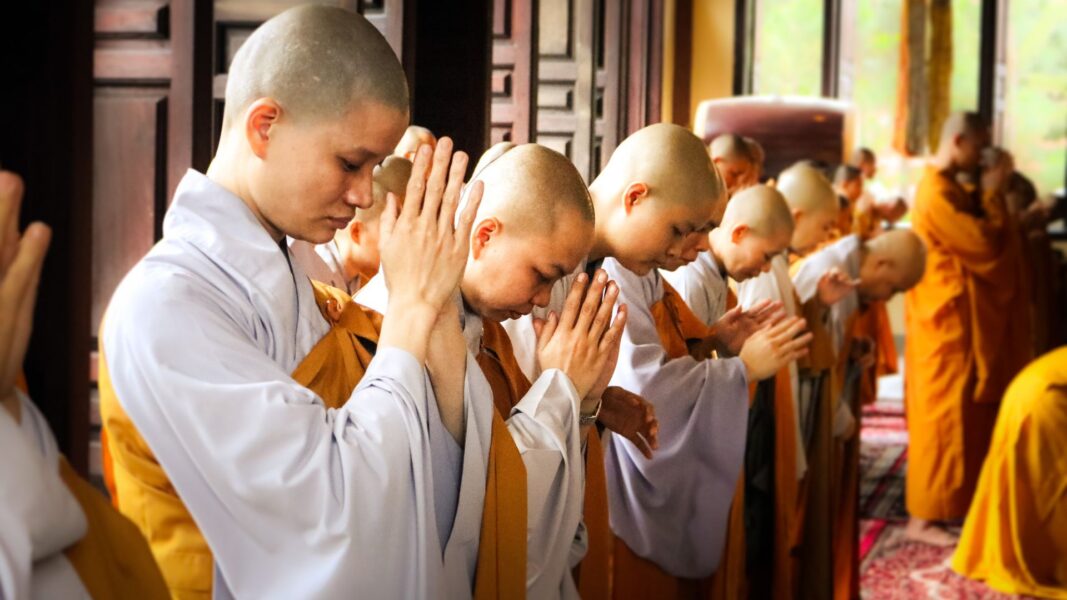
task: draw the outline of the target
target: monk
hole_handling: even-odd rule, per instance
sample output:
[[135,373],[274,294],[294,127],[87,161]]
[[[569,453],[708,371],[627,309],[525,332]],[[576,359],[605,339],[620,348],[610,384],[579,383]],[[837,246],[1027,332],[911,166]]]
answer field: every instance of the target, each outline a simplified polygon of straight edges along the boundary
[[835,237],[842,237],[851,233],[854,227],[854,213],[856,209],[856,205],[863,195],[863,174],[858,168],[848,165],[840,165],[835,171],[833,184],[835,191],[838,195],[840,207],[839,217],[835,233]]
[[287,10],[256,29],[235,56],[228,81],[221,142],[206,175],[191,170],[180,184],[165,220],[162,240],[123,280],[111,301],[100,333],[101,411],[114,460],[118,507],[146,533],[174,597],[337,596],[359,589],[381,597],[471,596],[486,481],[490,407],[476,407],[471,398],[490,392],[477,367],[469,368],[457,322],[447,316],[465,266],[469,233],[483,186],[471,186],[467,209],[456,219],[466,158],[447,138],[417,154],[402,211],[391,201],[382,218],[380,252],[393,293],[360,382],[344,405],[328,409],[323,398],[290,375],[333,328],[318,307],[315,289],[286,252],[285,236],[316,244],[328,242],[360,209],[371,206],[373,167],[391,153],[408,123],[408,96],[403,71],[384,38],[363,17],[340,8],[312,5]]
[[[773,257],[769,271],[738,283],[739,305],[747,309],[767,300],[782,302],[787,316],[804,316],[815,340],[803,362],[792,361],[776,375],[773,390],[773,462],[776,490],[774,510],[776,515],[774,594],[785,597],[825,597],[830,594],[832,578],[829,503],[830,445],[828,400],[820,401],[824,393],[817,377],[812,377],[813,367],[829,362],[827,337],[821,326],[827,306],[852,289],[846,276],[837,269],[824,274],[820,287],[823,293],[803,304],[797,297],[790,276],[789,260],[784,252]],[[838,217],[838,201],[830,183],[818,170],[806,163],[798,163],[782,172],[777,185],[793,216],[794,228],[789,244],[790,254],[795,256],[809,253],[829,238]],[[809,472],[809,463],[819,467],[814,474]]]
[[925,268],[926,251],[921,239],[910,230],[895,230],[865,241],[855,235],[846,236],[804,259],[793,280],[800,300],[805,303],[819,295],[819,282],[827,271],[836,270],[845,274],[855,286],[855,290],[844,295],[829,307],[827,320],[834,362],[826,375],[832,388],[829,396],[834,402],[832,422],[833,450],[831,501],[833,519],[834,581],[834,597],[840,600],[859,597],[858,546],[859,458],[858,426],[860,402],[860,379],[862,372],[875,368],[874,346],[865,329],[857,327],[862,314],[870,309],[872,303],[883,303],[895,294],[911,288],[921,279]]
[[1067,454],[1063,433],[1067,427],[1067,350],[1067,346],[1049,352],[1031,363],[1012,381],[1002,401],[989,452],[982,469],[976,493],[963,527],[959,544],[952,558],[952,568],[962,575],[983,581],[992,588],[1004,593],[1047,598],[1067,599],[1067,487]]
[[[599,412],[623,325],[627,315],[624,307],[612,325],[611,312],[619,291],[602,272],[576,280],[563,311],[543,322],[536,355],[542,373],[531,383],[517,366],[506,334],[498,322],[529,313],[533,307],[547,305],[553,285],[564,275],[574,270],[592,244],[593,212],[587,188],[573,165],[561,154],[536,144],[525,144],[502,154],[476,177],[487,191],[475,220],[467,268],[461,284],[457,315],[471,355],[476,357],[494,391],[481,401],[497,407],[526,463],[528,530],[526,592],[529,597],[578,598],[570,570],[584,554],[584,543],[572,549],[579,530],[585,486],[583,447]],[[378,276],[355,298],[373,310],[386,305],[389,298],[382,279]]]
[[415,125],[409,125],[405,131],[400,141],[396,146],[392,155],[412,161],[419,147],[425,145],[435,148],[437,141],[436,136],[427,128]]
[[929,253],[927,275],[906,296],[905,398],[909,438],[909,459],[906,484],[909,521],[907,532],[912,540],[948,547],[957,541],[942,525],[963,518],[969,507],[994,426],[998,404],[1009,381],[1028,360],[1029,315],[1020,262],[1021,242],[1007,215],[1003,195],[1010,174],[1004,161],[988,166],[976,177],[980,187],[970,192],[957,183],[957,177],[979,168],[982,150],[989,145],[989,128],[976,113],[955,113],[946,120],[937,153],[925,169],[915,197],[911,227],[925,242]]
[[[799,524],[796,518],[798,469],[805,465],[804,448],[797,433],[792,397],[787,389],[768,394],[761,388],[755,388],[751,412],[774,418],[769,431],[764,420],[750,419],[748,432],[753,462],[746,465],[744,489],[735,494],[727,545],[723,561],[713,584],[714,597],[731,597],[743,592],[738,587],[746,588],[753,595],[773,594],[778,597],[790,596],[795,576],[794,539]],[[672,272],[662,272],[665,279],[677,290],[693,313],[709,326],[714,327],[727,310],[740,311],[726,280],[727,275],[735,281],[742,282],[770,270],[773,258],[788,249],[793,231],[793,221],[789,208],[780,192],[767,186],[758,185],[742,190],[729,201],[721,224],[708,235],[708,250],[700,254],[695,261]],[[763,447],[758,438],[769,433],[774,458],[768,463],[760,459]],[[789,386],[788,368],[784,368],[780,383]],[[768,301],[768,307],[778,311],[783,303]],[[735,510],[745,517],[745,523],[734,519]],[[732,530],[736,526],[742,539],[736,540]],[[752,310],[767,310],[757,306]]]
[[753,168],[749,171],[749,175],[747,179],[749,185],[755,185],[761,182],[766,159],[766,154],[762,145],[755,139],[751,137],[745,136],[743,140],[752,159]]
[[476,177],[490,164],[505,153],[516,147],[513,142],[503,141],[495,144],[483,153],[476,164],[473,173],[473,177]]
[[79,477],[62,456],[47,421],[28,396],[20,375],[31,331],[40,274],[50,239],[49,227],[35,222],[20,234],[17,227],[23,187],[19,176],[0,170],[0,407],[0,451],[3,457],[0,479],[4,502],[0,503],[0,595],[6,598],[103,598],[126,597],[165,598],[167,594],[163,578],[140,531],[116,510],[90,484]]
[[750,147],[741,136],[730,133],[720,135],[713,139],[708,148],[709,153],[716,168],[725,183],[728,195],[731,196],[744,187],[752,184],[752,174],[756,167],[754,158],[750,151]]
[[352,295],[378,272],[380,263],[379,238],[380,218],[385,207],[387,194],[392,193],[402,205],[412,166],[408,159],[390,156],[374,169],[374,180],[372,186],[373,204],[368,208],[357,208],[353,219],[346,227],[337,231],[333,240],[324,244],[315,245],[289,238],[288,243],[291,257],[312,280],[323,282]]

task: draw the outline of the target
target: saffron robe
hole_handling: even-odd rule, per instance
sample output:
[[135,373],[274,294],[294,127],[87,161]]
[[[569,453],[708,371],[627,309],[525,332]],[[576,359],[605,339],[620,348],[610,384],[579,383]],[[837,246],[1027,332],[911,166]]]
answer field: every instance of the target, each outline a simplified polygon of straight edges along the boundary
[[1067,350],[1066,346],[1045,354],[1027,366],[1010,385],[1001,403],[989,453],[984,463],[975,495],[951,563],[954,570],[967,577],[982,580],[992,588],[1005,593],[1067,600],[1067,436]]
[[1029,312],[1020,263],[1021,243],[999,196],[969,194],[954,180],[928,165],[919,184],[912,213],[912,228],[925,242],[927,249],[926,273],[921,281],[906,294],[905,400],[909,438],[909,462],[906,477],[906,504],[911,516],[934,521],[956,519],[966,515],[989,444],[1000,399],[1009,381],[1029,359]]

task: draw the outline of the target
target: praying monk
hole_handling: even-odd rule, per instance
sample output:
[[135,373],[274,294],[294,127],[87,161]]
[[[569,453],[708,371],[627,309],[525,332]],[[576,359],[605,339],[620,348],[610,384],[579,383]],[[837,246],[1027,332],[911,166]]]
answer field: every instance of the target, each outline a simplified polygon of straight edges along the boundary
[[726,133],[715,137],[707,147],[716,169],[721,176],[726,186],[727,194],[731,196],[744,187],[752,184],[751,177],[756,165],[749,146],[742,137],[731,133]]
[[[565,156],[537,144],[524,144],[505,152],[476,177],[486,191],[473,226],[468,264],[461,283],[456,316],[462,327],[468,350],[475,355],[492,388],[492,395],[477,399],[498,409],[525,463],[527,542],[526,595],[531,598],[578,598],[570,570],[584,554],[584,540],[578,541],[585,482],[582,452],[586,435],[595,421],[608,374],[614,369],[611,357],[621,335],[626,309],[612,325],[610,316],[618,291],[600,272],[597,277],[577,280],[562,313],[550,315],[541,332],[537,355],[543,373],[531,383],[518,367],[500,322],[529,313],[534,306],[546,304],[553,286],[563,275],[574,270],[592,243],[593,211],[584,181]],[[377,311],[386,306],[389,295],[380,276],[373,279],[355,300]],[[522,473],[510,473],[510,477],[522,478]]]
[[[741,191],[729,201],[721,224],[707,235],[709,250],[700,253],[695,261],[672,272],[661,271],[662,275],[678,292],[695,315],[706,325],[713,328],[728,310],[741,311],[740,307],[730,307],[737,302],[726,280],[727,276],[740,283],[768,271],[774,258],[788,248],[793,232],[793,220],[789,208],[780,192],[768,186],[755,185]],[[746,528],[739,522],[739,533],[749,540],[738,550],[746,555],[743,559],[724,558],[725,563],[737,562],[740,573],[734,578],[747,579],[749,591],[758,595],[758,588],[767,584],[776,597],[786,597],[795,577],[792,554],[799,525],[797,521],[798,470],[805,467],[804,451],[797,430],[787,368],[777,382],[787,388],[774,390],[773,413],[775,422],[773,472],[768,477],[774,481],[773,493],[773,522]],[[763,564],[759,555],[760,541],[771,546],[770,564]],[[745,498],[740,494],[734,497],[735,510],[745,513]],[[746,480],[769,478],[757,471],[746,474]],[[739,543],[732,547],[728,543],[727,552],[732,552]],[[754,403],[761,402],[757,391]],[[752,564],[745,564],[750,557]]]
[[743,140],[748,150],[749,155],[752,157],[752,168],[748,174],[747,181],[748,185],[760,184],[766,159],[766,154],[764,148],[756,139],[746,136]]
[[396,146],[393,152],[394,156],[406,159],[412,162],[419,147],[426,144],[432,148],[436,146],[437,140],[436,136],[427,128],[415,125],[409,125],[405,131],[400,141]]
[[515,143],[508,141],[503,141],[495,144],[485,151],[479,159],[474,168],[472,178],[476,178],[486,167],[507,152],[516,147]]
[[841,165],[835,170],[833,184],[835,192],[839,195],[840,210],[835,237],[843,237],[852,233],[854,226],[854,214],[857,203],[863,195],[863,174],[858,168],[848,165]]
[[286,254],[285,236],[323,244],[352,219],[354,208],[370,206],[373,167],[391,153],[408,122],[408,96],[403,72],[386,41],[364,17],[339,8],[311,5],[288,10],[260,25],[235,55],[227,85],[222,138],[206,175],[189,170],[179,186],[164,222],[163,239],[126,276],[112,298],[100,333],[101,411],[114,461],[118,507],[144,531],[175,597],[341,596],[357,589],[372,597],[471,597],[486,475],[490,410],[480,409],[470,400],[489,391],[472,357],[465,356],[461,335],[447,311],[465,265],[468,235],[482,186],[473,186],[468,207],[454,226],[466,157],[443,138],[432,158],[427,147],[418,154],[402,211],[392,201],[382,220],[380,250],[392,291],[389,308],[361,381],[344,405],[328,409],[320,397],[289,375],[332,328],[319,310],[311,283]]
[[957,541],[941,524],[963,518],[968,510],[995,423],[998,404],[1009,381],[1028,360],[1029,315],[1020,262],[1021,241],[1006,212],[1003,195],[1010,173],[1002,160],[981,170],[978,188],[969,192],[957,182],[957,176],[978,169],[982,150],[989,145],[989,128],[976,113],[953,113],[945,122],[937,152],[926,168],[918,186],[912,212],[912,229],[925,241],[928,251],[927,274],[906,296],[905,398],[909,439],[909,460],[906,478],[906,502],[911,519],[906,530],[912,540],[946,546]]
[[113,509],[99,492],[77,475],[62,456],[48,422],[27,395],[21,371],[30,336],[41,270],[52,232],[43,223],[33,223],[22,233],[17,229],[23,189],[21,178],[11,172],[0,171],[0,407],[0,456],[4,457],[0,474],[0,598],[106,598],[125,597],[166,598],[166,587],[144,538],[132,523]]
[[372,189],[373,204],[368,208],[357,208],[353,219],[346,227],[337,231],[332,240],[324,244],[315,245],[288,237],[289,255],[312,280],[322,282],[352,295],[378,272],[380,263],[379,238],[380,217],[386,205],[386,195],[392,192],[402,204],[412,165],[409,160],[390,155],[374,171]]
[[989,451],[983,466],[976,491],[951,563],[953,570],[967,577],[983,581],[991,588],[1008,594],[1063,599],[1067,598],[1067,449],[1064,434],[1067,429],[1067,345],[1050,352],[1032,362],[1010,384],[1001,403]]
[[822,303],[829,305],[827,323],[834,360],[827,375],[831,388],[830,399],[834,402],[832,426],[833,442],[831,504],[833,519],[833,561],[834,597],[843,600],[859,597],[858,511],[859,493],[859,451],[860,381],[863,372],[873,370],[875,366],[873,342],[867,337],[868,330],[861,326],[863,313],[873,309],[871,304],[881,305],[894,295],[910,289],[921,279],[925,268],[926,252],[922,240],[912,231],[902,228],[865,241],[855,235],[846,236],[805,258],[793,279],[799,299],[805,303],[820,295],[820,282],[826,273],[833,270],[844,273],[855,288],[832,303],[824,298]]
[[[605,457],[612,529],[616,535],[613,565],[613,596],[622,597],[685,593],[679,577],[706,577],[715,569],[725,527],[730,495],[736,484],[741,461],[730,461],[742,451],[735,443],[738,420],[743,425],[748,398],[743,359],[693,362],[691,378],[681,381],[666,372],[659,376],[663,353],[660,337],[652,325],[652,354],[647,354],[648,364],[639,369],[644,376],[661,381],[663,388],[635,378],[636,386],[618,382],[621,369],[629,370],[627,350],[620,350],[620,363],[611,382],[632,392],[654,392],[658,398],[645,397],[656,406],[661,432],[667,424],[660,411],[667,410],[673,431],[686,431],[686,422],[693,427],[669,448],[662,447],[650,458],[636,445],[615,435],[606,438]],[[590,188],[596,212],[596,237],[586,265],[621,263],[659,281],[655,268],[681,266],[692,234],[705,235],[710,223],[725,203],[725,192],[704,147],[694,135],[675,125],[657,124],[640,130],[622,142]],[[508,331],[516,348],[530,344],[529,328],[521,321],[513,323]],[[677,395],[679,386],[688,389],[686,407],[662,400]],[[684,339],[671,338],[673,352],[688,353]],[[627,330],[632,322],[634,306],[627,301]],[[665,331],[678,326],[663,313]],[[686,515],[700,514],[696,528]],[[636,476],[648,483],[633,485],[628,481]],[[716,440],[712,448],[696,441],[710,439]],[[730,386],[722,385],[715,377],[725,377]],[[639,308],[648,320],[648,305]],[[679,299],[669,306],[685,308]],[[628,292],[620,282],[620,297]],[[687,367],[679,363],[675,376]],[[655,311],[667,310],[661,301]],[[661,567],[654,560],[670,565]]]
[[[815,393],[801,378],[816,357],[808,355],[802,362],[792,361],[776,375],[773,387],[773,451],[762,453],[771,456],[777,493],[773,496],[776,527],[774,549],[774,574],[771,584],[774,594],[780,597],[825,597],[830,589],[830,552],[828,499],[829,489],[829,442],[815,448],[812,444],[814,424],[830,418],[827,410],[818,410],[828,403],[815,401]],[[830,183],[814,166],[801,162],[783,171],[776,186],[788,205],[794,224],[788,252],[779,253],[772,258],[769,270],[738,283],[739,305],[748,310],[766,300],[781,302],[788,316],[804,316],[815,341],[810,352],[826,354],[827,342],[823,324],[825,309],[818,298],[802,304],[797,297],[791,280],[788,254],[807,254],[829,238],[838,215],[838,201]],[[823,283],[829,300],[841,292],[844,277],[839,272],[828,272]],[[808,467],[813,458],[827,465],[816,474],[814,484]],[[811,532],[809,522],[813,517],[819,524]]]

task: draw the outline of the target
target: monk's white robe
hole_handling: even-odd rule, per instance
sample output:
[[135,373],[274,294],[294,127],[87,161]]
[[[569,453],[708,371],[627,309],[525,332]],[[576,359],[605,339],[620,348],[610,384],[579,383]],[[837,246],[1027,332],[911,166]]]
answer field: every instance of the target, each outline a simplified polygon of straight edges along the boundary
[[0,408],[0,499],[0,598],[18,599],[29,598],[52,598],[75,599],[90,598],[77,573],[63,553],[65,549],[80,540],[86,533],[87,523],[82,509],[59,475],[59,453],[56,441],[45,419],[28,397],[16,390],[21,406],[21,423],[16,423],[6,410]]
[[[579,527],[584,497],[584,463],[578,421],[581,401],[570,379],[559,369],[550,369],[532,381],[532,387],[504,419],[526,467],[527,485],[527,596],[532,599],[547,598],[579,598],[570,569],[584,557],[586,540]],[[356,297],[356,302],[383,313],[389,301],[383,275],[379,274],[370,280]],[[483,328],[481,316],[457,306],[468,351],[473,357],[480,351]],[[492,393],[487,387],[484,395],[472,397],[471,401],[495,411]]]
[[628,306],[628,318],[622,339],[617,367],[610,383],[640,395],[655,406],[661,444],[651,460],[645,458],[631,442],[612,434],[604,446],[611,528],[637,555],[652,561],[674,576],[701,579],[717,569],[724,543],[729,511],[743,462],[747,428],[749,394],[747,371],[739,358],[696,360],[688,356],[670,359],[666,355],[651,309],[663,296],[663,281],[656,270],[640,277],[608,257],[602,266],[621,289],[618,302]]
[[332,240],[323,244],[317,244],[286,237],[291,260],[298,265],[311,280],[323,282],[335,288],[345,291],[350,295],[355,295],[361,285],[358,277],[349,282],[346,277],[342,259],[336,242]]
[[[807,302],[817,294],[818,281],[830,268],[837,268],[854,280],[859,277],[861,263],[860,250],[862,242],[856,234],[845,236],[807,257],[793,279],[793,285],[801,302]],[[859,309],[859,295],[854,290],[829,308],[826,325],[830,333],[831,346],[836,356],[840,356],[845,342],[846,328],[852,315]],[[846,376],[847,380],[834,413],[834,435],[839,436],[856,424],[856,417],[849,407],[855,385],[851,385],[859,375],[857,366],[850,363]]]
[[409,353],[393,347],[379,347],[361,382],[342,409],[326,409],[321,399],[289,376],[329,328],[316,305],[308,278],[263,228],[241,200],[200,173],[189,171],[179,186],[164,222],[164,238],[132,269],[113,295],[102,332],[102,348],[117,398],[167,474],[207,541],[215,560],[214,597],[341,597],[354,593],[377,598],[470,597],[476,563],[492,414],[470,401],[490,391],[472,356],[468,358],[465,405],[468,428],[462,450],[442,425],[427,372]]
[[[781,301],[787,316],[801,316],[792,287],[786,253],[782,253],[772,258],[770,270],[738,283],[738,302],[742,309],[747,310],[761,300]],[[796,361],[789,363],[788,367],[794,408],[797,447],[796,456],[796,471],[798,480],[803,477],[807,469],[807,460],[805,448],[805,437],[802,432],[801,421],[803,415],[808,415],[811,411],[807,410],[805,398],[811,395],[807,393],[803,399],[801,395],[801,388]]]
[[661,275],[679,294],[694,314],[704,323],[709,326],[713,325],[726,311],[728,292],[728,285],[725,274],[710,251],[702,251],[695,260],[673,271],[660,270]]

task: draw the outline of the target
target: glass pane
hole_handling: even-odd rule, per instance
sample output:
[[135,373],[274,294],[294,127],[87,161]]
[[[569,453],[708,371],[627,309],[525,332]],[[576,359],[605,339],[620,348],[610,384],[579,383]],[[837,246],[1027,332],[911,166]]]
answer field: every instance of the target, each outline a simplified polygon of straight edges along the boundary
[[973,111],[978,109],[978,97],[981,21],[981,0],[953,0],[952,4],[953,16],[953,69],[951,79],[950,110],[968,110]]
[[761,94],[819,96],[821,92],[821,72],[823,29],[823,0],[758,0],[756,14],[756,32],[753,81],[754,93]]
[[1067,43],[1067,13],[1061,0],[1014,0],[1010,5],[1008,17],[1006,90],[1003,137],[1004,146],[1014,153],[1018,170],[1032,179],[1042,196],[1063,187],[1067,160]]

